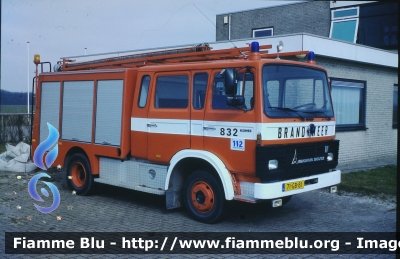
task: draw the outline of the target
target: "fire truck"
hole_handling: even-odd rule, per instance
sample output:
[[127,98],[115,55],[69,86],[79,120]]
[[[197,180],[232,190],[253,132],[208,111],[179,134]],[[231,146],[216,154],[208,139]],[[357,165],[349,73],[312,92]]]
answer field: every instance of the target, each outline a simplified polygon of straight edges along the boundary
[[[42,72],[35,77],[36,107],[33,129],[32,148],[33,152],[49,135],[48,123],[52,125],[59,131],[58,155],[53,165],[63,168],[67,185],[79,195],[89,195],[95,182],[166,196],[166,209],[185,206],[190,216],[199,222],[214,223],[226,216],[228,206],[233,200],[251,203],[266,201],[274,207],[282,206],[290,200],[293,195],[323,188],[335,192],[341,178],[341,171],[336,169],[338,163],[339,141],[335,139],[335,120],[327,71],[316,64],[313,51],[281,52],[282,46],[277,46],[278,53],[268,53],[273,45],[261,45],[256,41],[247,46],[215,50],[206,44],[191,47],[160,50],[84,61],[79,61],[63,58],[52,72]],[[306,55],[306,60],[296,60],[295,55]],[[38,55],[35,60],[36,65],[42,64]]]

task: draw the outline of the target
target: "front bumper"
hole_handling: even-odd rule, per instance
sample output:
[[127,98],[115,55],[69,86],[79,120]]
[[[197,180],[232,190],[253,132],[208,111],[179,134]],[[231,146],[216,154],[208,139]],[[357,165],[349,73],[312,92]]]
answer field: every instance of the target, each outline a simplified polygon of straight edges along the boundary
[[[291,195],[302,193],[335,185],[339,184],[341,180],[341,170],[336,170],[330,172],[299,178],[288,180],[270,183],[254,183],[254,199],[273,199]],[[299,189],[290,191],[283,191],[283,184],[289,182],[300,181],[303,180],[310,183],[305,185],[303,189]]]

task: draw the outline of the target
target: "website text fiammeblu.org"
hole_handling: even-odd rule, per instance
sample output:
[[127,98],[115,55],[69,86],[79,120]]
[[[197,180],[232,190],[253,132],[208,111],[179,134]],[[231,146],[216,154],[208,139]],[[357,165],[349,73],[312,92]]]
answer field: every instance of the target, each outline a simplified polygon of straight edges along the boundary
[[323,239],[322,234],[304,233],[297,236],[292,233],[288,235],[276,232],[277,236],[272,236],[270,232],[266,235],[248,234],[228,235],[231,233],[214,233],[206,235],[202,233],[183,233],[135,233],[105,233],[67,233],[59,233],[51,238],[35,237],[28,237],[21,233],[6,233],[6,253],[39,253],[50,250],[60,253],[68,252],[75,253],[143,253],[214,253],[305,253],[394,253],[400,245],[396,238],[396,233],[382,233],[375,234],[369,233],[361,233],[365,236],[355,233],[336,233],[336,239],[332,233]]

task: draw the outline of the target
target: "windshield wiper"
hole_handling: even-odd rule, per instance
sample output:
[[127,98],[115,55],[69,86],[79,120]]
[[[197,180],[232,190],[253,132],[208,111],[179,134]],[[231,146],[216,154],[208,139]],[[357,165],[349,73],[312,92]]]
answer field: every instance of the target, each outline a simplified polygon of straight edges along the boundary
[[280,110],[288,112],[293,112],[297,114],[299,118],[300,118],[304,121],[307,119],[301,115],[295,110],[291,108],[283,107],[270,107],[272,106],[268,107],[269,108]]
[[331,119],[331,117],[327,115],[322,111],[304,111],[304,113],[306,113],[313,114],[318,113],[322,114],[325,118],[327,118],[328,121],[332,120]]

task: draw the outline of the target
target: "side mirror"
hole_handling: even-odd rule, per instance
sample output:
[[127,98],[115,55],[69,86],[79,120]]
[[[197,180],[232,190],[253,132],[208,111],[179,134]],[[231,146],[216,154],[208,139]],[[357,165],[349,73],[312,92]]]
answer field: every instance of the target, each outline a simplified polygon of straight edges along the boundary
[[326,78],[328,79],[327,82],[328,88],[330,92],[332,91],[331,84],[331,78],[330,77]]
[[244,105],[245,101],[244,96],[227,96],[227,105],[230,106],[235,106],[235,107]]
[[225,94],[228,96],[232,96],[236,94],[237,85],[237,81],[236,78],[237,74],[236,69],[232,68],[228,68],[224,70],[222,74],[223,74],[224,80],[225,90]]

